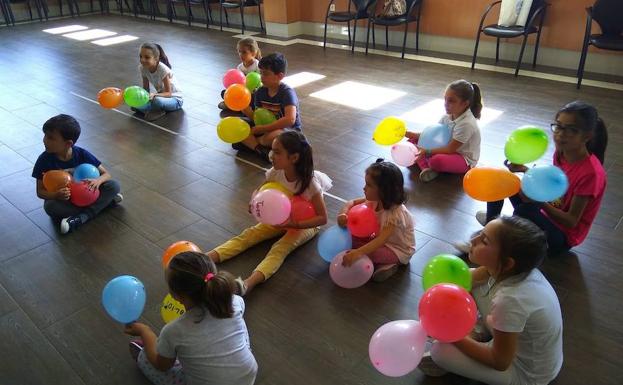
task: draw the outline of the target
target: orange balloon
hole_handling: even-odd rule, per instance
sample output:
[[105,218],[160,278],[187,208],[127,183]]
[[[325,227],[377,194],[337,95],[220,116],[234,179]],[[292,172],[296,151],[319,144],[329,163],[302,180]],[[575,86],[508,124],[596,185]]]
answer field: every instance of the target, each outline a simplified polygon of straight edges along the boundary
[[162,262],[163,268],[167,267],[170,261],[174,256],[183,252],[191,251],[194,252],[201,252],[198,246],[191,242],[187,241],[179,241],[170,245],[165,251],[162,256]]
[[117,107],[122,104],[124,100],[123,97],[123,90],[113,87],[109,87],[103,89],[98,93],[97,98],[100,105],[105,108],[110,109]]
[[251,94],[244,84],[234,84],[228,87],[224,95],[224,102],[228,108],[234,111],[240,111],[249,106],[251,99]]
[[465,175],[463,181],[464,190],[468,195],[474,199],[487,202],[498,201],[516,194],[520,191],[521,181],[516,175],[505,169],[489,167],[479,167],[469,170]]
[[43,178],[43,184],[46,190],[51,192],[55,192],[69,185],[72,179],[70,174],[62,170],[51,170],[44,173]]

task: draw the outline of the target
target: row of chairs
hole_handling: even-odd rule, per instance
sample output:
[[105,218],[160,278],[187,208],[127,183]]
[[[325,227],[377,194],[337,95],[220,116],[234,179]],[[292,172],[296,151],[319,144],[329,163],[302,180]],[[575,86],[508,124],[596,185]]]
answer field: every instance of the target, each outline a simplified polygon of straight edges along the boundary
[[[223,23],[223,13],[225,16],[226,24],[229,28],[229,17],[228,12],[239,8],[243,35],[246,28],[244,17],[244,7],[257,7],[260,21],[260,29],[265,32],[261,11],[262,0],[166,0],[166,16],[170,22],[177,18],[176,5],[179,4],[183,6],[186,12],[186,17],[189,27],[195,19],[192,9],[197,6],[201,6],[205,14],[206,27],[215,23],[212,15],[211,4],[218,4],[220,9],[219,16],[219,24],[222,31]],[[124,10],[124,3],[128,12],[132,13],[137,17],[139,13],[149,16],[152,20],[161,15],[157,0],[146,0],[147,6],[140,0],[131,0],[131,4],[128,0],[116,0],[117,10],[123,14]],[[49,8],[46,0],[21,0],[25,4],[29,13],[31,22],[33,18],[33,7],[40,21],[49,19]],[[10,0],[0,0],[0,8],[7,26],[15,24],[15,18],[12,9]],[[65,0],[71,16],[80,16],[80,10],[77,0]],[[98,0],[100,13],[109,12],[108,0]],[[60,16],[63,16],[63,0],[58,0]],[[90,12],[94,12],[94,1],[90,0]]]
[[[331,10],[336,0],[330,0],[327,9],[325,20],[323,45],[326,47],[328,21],[348,23],[349,45],[354,53],[357,25],[358,20],[368,20],[366,44],[366,55],[368,51],[370,30],[372,30],[373,46],[375,48],[375,25],[385,26],[386,50],[389,45],[388,31],[389,27],[404,25],[404,33],[401,55],[404,59],[408,27],[409,23],[416,22],[416,51],[419,51],[419,28],[424,0],[406,0],[406,8],[404,14],[393,17],[386,17],[375,15],[377,0],[349,0],[347,11],[335,11]],[[577,72],[577,88],[580,89],[589,45],[606,50],[623,51],[623,0],[597,0],[592,7],[586,8],[587,18],[586,27],[580,61]],[[515,70],[515,76],[518,76],[528,36],[536,33],[536,39],[532,67],[536,67],[539,44],[548,4],[545,0],[533,0],[531,8],[525,26],[503,26],[496,24],[485,25],[486,20],[492,10],[503,2],[495,1],[486,8],[481,18],[477,33],[471,67],[473,69],[475,65],[481,34],[496,37],[496,51],[495,62],[499,61],[500,38],[510,38],[523,37],[519,55]],[[592,34],[592,21],[597,23],[601,30],[600,34]],[[354,22],[353,35],[351,39],[350,22]]]

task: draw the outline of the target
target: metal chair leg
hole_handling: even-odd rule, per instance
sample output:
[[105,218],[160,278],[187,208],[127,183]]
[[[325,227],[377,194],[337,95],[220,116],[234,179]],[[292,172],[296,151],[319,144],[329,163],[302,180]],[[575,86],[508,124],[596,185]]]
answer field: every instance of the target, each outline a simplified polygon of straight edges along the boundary
[[524,35],[524,40],[523,38],[522,46],[520,52],[519,57],[516,68],[514,77],[517,77],[521,64],[523,55],[525,48],[526,43],[528,35]]
[[480,30],[477,35],[476,40],[473,57],[472,60],[471,69],[474,69],[476,61],[477,53],[479,45],[480,35]]

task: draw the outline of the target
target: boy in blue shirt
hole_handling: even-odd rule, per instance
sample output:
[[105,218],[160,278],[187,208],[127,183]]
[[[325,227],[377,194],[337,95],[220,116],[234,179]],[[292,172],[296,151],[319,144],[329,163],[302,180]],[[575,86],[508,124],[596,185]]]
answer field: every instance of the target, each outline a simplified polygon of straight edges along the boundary
[[294,89],[282,82],[287,70],[287,61],[282,53],[274,53],[262,58],[258,65],[263,86],[256,91],[253,98],[252,105],[242,111],[249,119],[253,120],[253,110],[257,108],[264,108],[272,112],[277,120],[272,123],[263,125],[256,125],[251,128],[251,134],[243,141],[232,146],[235,150],[240,150],[246,147],[258,153],[262,158],[267,159],[274,138],[287,129],[301,130],[301,123],[298,98]]
[[[111,179],[111,176],[98,159],[86,150],[75,145],[81,131],[80,125],[76,119],[69,115],[61,114],[48,119],[43,126],[45,151],[38,158],[33,168],[32,177],[37,179],[36,190],[37,196],[44,200],[44,209],[49,216],[55,219],[60,219],[60,233],[66,234],[94,217],[103,209],[109,206],[115,206],[121,202],[123,197],[120,193],[120,187],[119,183]],[[57,191],[47,191],[43,184],[43,173],[52,170],[64,170],[72,174],[74,168],[83,163],[91,164],[99,169],[100,175],[97,179],[84,179],[84,183],[88,183],[90,190],[100,189],[100,195],[94,203],[87,207],[78,207],[69,202],[71,194],[69,185]]]

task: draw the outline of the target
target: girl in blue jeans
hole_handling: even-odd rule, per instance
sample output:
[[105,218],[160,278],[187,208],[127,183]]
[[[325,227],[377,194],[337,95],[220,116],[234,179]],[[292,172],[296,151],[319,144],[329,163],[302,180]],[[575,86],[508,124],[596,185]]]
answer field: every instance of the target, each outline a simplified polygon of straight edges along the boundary
[[[181,91],[171,69],[171,65],[164,51],[160,45],[153,43],[145,43],[141,46],[139,55],[140,59],[139,71],[141,75],[143,83],[143,88],[150,93],[149,97],[150,99],[149,103],[141,107],[133,108],[134,111],[144,114],[145,119],[149,121],[154,121],[164,116],[168,112],[175,111],[182,108],[183,101]],[[155,93],[150,92],[150,85],[155,89]]]

